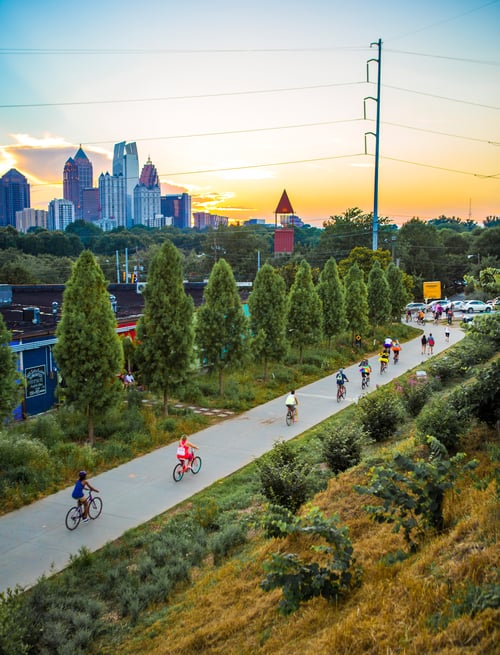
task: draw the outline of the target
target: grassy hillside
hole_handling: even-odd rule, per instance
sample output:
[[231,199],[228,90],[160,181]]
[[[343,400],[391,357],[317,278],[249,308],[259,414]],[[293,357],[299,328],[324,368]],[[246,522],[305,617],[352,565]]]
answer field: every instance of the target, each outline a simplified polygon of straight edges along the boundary
[[[349,529],[358,563],[362,568],[362,585],[336,606],[321,599],[310,601],[289,617],[282,617],[276,610],[281,592],[264,593],[258,585],[263,578],[262,564],[271,553],[277,551],[294,552],[306,558],[311,556],[308,543],[294,538],[282,540],[255,537],[244,549],[220,567],[213,568],[208,561],[194,576],[192,585],[174,598],[165,612],[151,624],[120,645],[121,654],[176,655],[192,653],[249,655],[322,653],[349,654],[357,653],[498,654],[500,611],[486,607],[495,583],[498,602],[498,539],[499,519],[498,492],[493,481],[480,491],[469,481],[462,485],[461,493],[455,491],[447,496],[445,506],[446,531],[438,536],[431,534],[419,552],[402,562],[386,566],[381,559],[388,553],[405,547],[402,536],[394,534],[390,526],[373,524],[363,509],[366,498],[352,491],[352,485],[362,483],[366,470],[365,463],[330,480],[327,490],[315,496],[313,503],[328,515],[337,513]],[[492,473],[492,464],[483,447],[496,436],[491,431],[476,427],[469,435],[469,454],[480,460],[478,476],[484,478]],[[398,444],[398,449],[412,447],[412,437]],[[114,652],[113,648],[103,648],[102,654]]]

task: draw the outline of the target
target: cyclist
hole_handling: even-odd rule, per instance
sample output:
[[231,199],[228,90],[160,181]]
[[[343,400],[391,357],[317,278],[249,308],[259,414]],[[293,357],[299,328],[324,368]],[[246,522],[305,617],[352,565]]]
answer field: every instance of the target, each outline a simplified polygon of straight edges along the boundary
[[358,366],[361,374],[362,380],[362,386],[366,386],[365,385],[369,380],[372,368],[367,359],[366,358],[362,360],[361,361]]
[[75,484],[72,494],[73,498],[78,501],[78,506],[83,505],[84,509],[83,522],[89,522],[88,513],[88,499],[84,493],[85,488],[86,488],[97,493],[100,491],[94,487],[86,480],[87,472],[82,470],[78,475],[78,479]]
[[396,339],[395,339],[392,344],[393,358],[394,363],[396,364],[397,363],[399,359],[399,355],[401,350],[401,346],[398,340]]
[[393,342],[393,341],[390,337],[386,337],[383,345],[384,350],[390,353]]
[[177,459],[181,460],[183,464],[185,460],[188,460],[188,465],[190,465],[194,457],[193,449],[198,449],[198,446],[192,443],[187,440],[187,435],[183,434],[180,439],[177,450]]
[[383,373],[387,367],[387,366],[389,362],[389,353],[388,351],[384,349],[379,354],[378,359],[380,363],[380,373]]
[[297,398],[295,394],[295,390],[291,390],[287,397],[285,402],[287,409],[291,411],[294,423],[298,418],[298,412],[297,407],[299,403]]
[[418,312],[417,321],[418,323],[423,325],[425,322],[425,315],[422,309]]
[[336,375],[337,393],[338,395],[341,390],[343,390],[344,384],[345,382],[349,382],[348,378],[347,377],[344,372],[343,368],[340,368]]

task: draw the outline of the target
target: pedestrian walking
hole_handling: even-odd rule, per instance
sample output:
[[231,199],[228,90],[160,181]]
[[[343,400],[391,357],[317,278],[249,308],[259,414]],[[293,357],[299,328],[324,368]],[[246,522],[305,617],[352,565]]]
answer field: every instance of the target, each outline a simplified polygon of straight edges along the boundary
[[432,333],[430,333],[428,339],[427,337],[428,354],[431,355],[433,354],[433,348],[435,344],[435,341],[433,336]]
[[422,335],[421,342],[421,354],[424,355],[426,354],[427,339],[425,333]]
[[450,330],[448,324],[445,328],[445,340],[448,344],[449,341],[450,335]]

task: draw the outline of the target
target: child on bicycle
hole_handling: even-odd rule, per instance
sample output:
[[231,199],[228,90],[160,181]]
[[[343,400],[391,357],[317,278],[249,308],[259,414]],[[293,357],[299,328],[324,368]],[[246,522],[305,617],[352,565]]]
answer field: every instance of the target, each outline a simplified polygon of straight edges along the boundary
[[387,366],[389,362],[389,353],[388,351],[384,349],[379,353],[378,360],[380,363],[381,367],[380,369],[382,373],[384,371]]
[[295,390],[291,390],[287,397],[285,402],[286,406],[291,412],[293,417],[293,421],[296,422],[298,417],[298,412],[297,407],[299,403],[297,398],[295,394]]
[[368,378],[369,378],[372,370],[371,366],[368,361],[368,359],[364,358],[359,364],[359,370],[361,374],[362,380],[363,381],[364,381]]
[[177,450],[177,459],[181,460],[183,464],[186,459],[190,465],[194,457],[193,449],[198,449],[198,446],[192,443],[187,440],[187,435],[183,434],[180,439],[179,444]]
[[337,389],[340,387],[344,386],[344,383],[349,381],[342,368],[341,367],[336,375],[336,379]]
[[88,513],[88,499],[84,493],[85,487],[89,490],[94,492],[99,493],[99,490],[93,487],[86,479],[87,473],[83,470],[78,473],[78,479],[75,484],[72,494],[73,498],[78,501],[78,506],[83,505],[84,509],[83,522],[89,522]]
[[392,348],[394,360],[394,364],[398,362],[399,356],[401,350],[401,346],[398,340],[397,339],[393,341]]

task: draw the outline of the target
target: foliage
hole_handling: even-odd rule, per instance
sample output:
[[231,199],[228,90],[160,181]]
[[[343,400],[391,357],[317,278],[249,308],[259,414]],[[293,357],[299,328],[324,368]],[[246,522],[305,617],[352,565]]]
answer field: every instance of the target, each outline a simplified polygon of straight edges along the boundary
[[403,409],[401,399],[394,395],[393,391],[389,388],[382,388],[377,391],[360,399],[358,406],[361,423],[365,431],[370,438],[378,442],[389,438],[398,427],[403,418]]
[[351,333],[353,339],[355,334],[364,335],[368,329],[368,311],[367,288],[363,278],[363,273],[356,263],[349,270],[344,280],[346,293],[346,317]]
[[398,229],[396,249],[404,270],[409,273],[424,280],[441,280],[441,266],[444,261],[444,249],[437,228],[418,218],[413,218]]
[[10,416],[14,408],[21,400],[22,387],[19,383],[19,374],[17,371],[17,358],[10,346],[11,334],[7,329],[2,315],[0,313],[0,369],[1,373],[0,388],[0,424],[6,417]]
[[279,525],[281,536],[294,535],[321,543],[310,546],[313,560],[304,562],[299,556],[293,553],[274,553],[264,565],[266,577],[261,583],[261,587],[265,592],[280,587],[283,591],[283,597],[278,606],[281,613],[287,615],[297,610],[301,604],[315,597],[321,597],[328,601],[337,601],[359,582],[360,576],[355,567],[352,544],[346,527],[340,525],[337,515],[327,519],[317,508],[313,508],[303,517],[295,517],[290,511],[286,517],[280,516]]
[[467,425],[468,419],[467,414],[453,402],[452,396],[447,398],[437,397],[431,400],[422,410],[416,420],[416,424],[418,432],[423,438],[426,435],[432,435],[440,440],[450,453],[455,453],[459,450],[461,436],[464,432]]
[[399,321],[405,306],[410,301],[410,295],[405,287],[404,278],[404,273],[392,261],[388,266],[385,272],[386,277],[389,287],[389,295],[391,307],[391,316],[393,321]]
[[321,441],[321,447],[323,456],[332,472],[337,474],[346,470],[353,466],[357,465],[361,460],[361,454],[363,445],[367,442],[367,436],[362,427],[354,423],[350,423],[339,426],[332,427],[318,434]]
[[289,294],[289,298],[287,322],[288,337],[291,343],[299,349],[299,363],[302,364],[303,352],[304,347],[314,343],[320,339],[322,334],[322,311],[320,298],[312,280],[311,267],[304,259],[299,267]]
[[0,593],[0,653],[3,655],[28,655],[30,648],[27,642],[29,631],[29,623],[26,614],[26,599],[19,587],[14,590],[9,589],[4,593]]
[[419,458],[415,459],[399,453],[394,456],[392,465],[382,465],[371,469],[368,486],[355,485],[354,488],[358,493],[372,495],[381,500],[382,504],[364,507],[377,523],[394,523],[393,532],[403,529],[405,539],[411,552],[415,552],[430,528],[441,532],[444,528],[443,505],[445,490],[453,488],[457,493],[454,483],[477,466],[477,461],[473,460],[467,462],[465,453],[459,453],[450,459],[445,447],[435,438],[428,436],[427,441],[427,459]]
[[343,332],[347,326],[345,307],[345,290],[343,285],[340,280],[336,263],[334,258],[330,258],[326,263],[321,273],[317,291],[322,303],[323,325],[323,331],[330,344],[331,338]]
[[405,410],[413,417],[416,417],[420,412],[429,398],[431,391],[431,386],[426,379],[420,379],[413,375],[411,375],[406,381],[396,381],[394,387],[397,393],[401,396]]
[[63,297],[62,317],[57,327],[57,342],[54,347],[54,356],[64,381],[66,402],[75,408],[87,417],[89,442],[94,443],[94,424],[96,416],[104,414],[121,400],[121,386],[117,377],[123,366],[123,354],[119,338],[115,331],[116,320],[110,301],[104,277],[91,251],[84,251],[75,264],[71,277],[66,286]]
[[281,362],[287,351],[286,330],[287,300],[284,280],[275,269],[268,264],[264,264],[257,274],[254,283],[253,290],[249,297],[248,302],[250,313],[250,328],[253,335],[258,335],[253,344],[253,350],[255,357],[262,357],[264,361],[264,379],[267,380],[268,360]]
[[219,394],[223,395],[223,372],[226,367],[240,365],[248,355],[247,320],[244,314],[233,273],[229,265],[225,260],[221,259],[214,265],[207,285],[204,291],[204,302],[197,312],[196,331],[196,341],[204,364],[219,373]]
[[280,505],[295,513],[308,497],[308,467],[294,452],[290,445],[283,441],[276,441],[272,450],[259,460],[257,464],[262,492],[268,500],[274,504]]
[[487,366],[482,369],[477,379],[465,387],[459,389],[456,393],[458,395],[457,402],[454,403],[455,407],[459,406],[461,415],[466,416],[475,417],[491,426],[497,425],[500,420],[500,360],[497,359]]
[[368,281],[369,274],[375,262],[378,262],[382,270],[386,270],[391,261],[391,253],[387,250],[379,249],[374,251],[371,247],[356,246],[352,249],[347,257],[339,262],[339,272],[342,277],[346,277],[345,276],[352,265],[357,264],[363,272],[365,282]]
[[152,390],[161,393],[163,400],[163,414],[168,415],[168,399],[173,390],[186,381],[193,359],[193,299],[184,292],[180,254],[171,242],[165,241],[152,263],[147,285],[144,291],[145,303],[143,316],[139,320],[137,327],[137,339],[139,344],[136,355],[142,381]]
[[369,320],[372,326],[379,326],[388,323],[392,315],[392,309],[389,284],[378,260],[376,260],[373,264],[368,277],[367,295]]
[[473,617],[489,608],[498,609],[500,606],[500,584],[494,583],[476,585],[469,581],[466,585],[464,589],[455,594],[451,600],[451,611],[444,613],[442,611],[430,617],[429,623],[436,631],[441,630],[447,626],[449,622],[465,615]]

